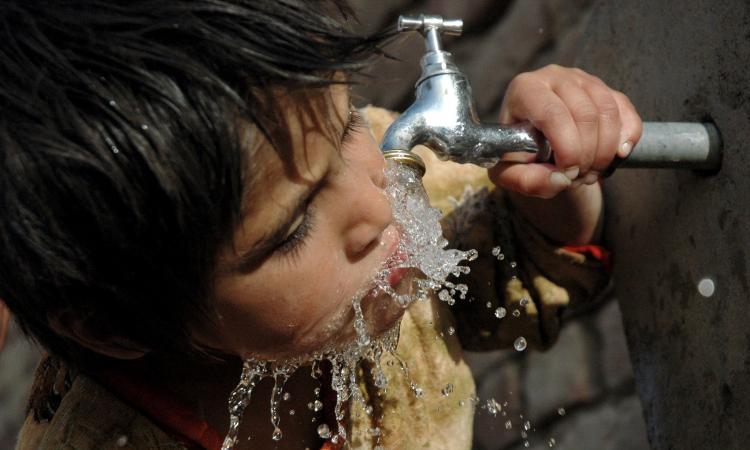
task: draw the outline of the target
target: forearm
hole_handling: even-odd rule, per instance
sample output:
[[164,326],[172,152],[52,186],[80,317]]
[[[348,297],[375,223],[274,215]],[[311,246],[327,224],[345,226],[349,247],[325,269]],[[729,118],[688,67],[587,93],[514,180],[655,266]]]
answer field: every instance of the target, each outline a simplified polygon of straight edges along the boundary
[[601,186],[597,183],[592,185],[583,185],[575,189],[566,190],[551,199],[543,199],[535,197],[528,197],[511,191],[507,193],[516,210],[546,236],[554,241],[568,245],[579,245],[598,242],[600,240],[603,220],[603,198]]

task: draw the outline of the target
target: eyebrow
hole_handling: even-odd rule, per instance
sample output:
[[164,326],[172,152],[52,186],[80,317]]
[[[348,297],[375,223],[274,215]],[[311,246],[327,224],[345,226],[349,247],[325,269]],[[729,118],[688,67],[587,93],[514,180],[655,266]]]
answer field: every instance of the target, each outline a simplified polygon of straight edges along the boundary
[[[265,234],[260,240],[255,243],[251,249],[241,255],[237,261],[232,265],[233,271],[244,273],[250,272],[266,259],[285,239],[291,226],[298,217],[302,214],[324,185],[329,173],[329,169],[320,178],[299,196],[295,205],[271,232]],[[339,149],[346,140],[351,138],[351,134],[346,132],[355,119],[355,114],[349,114],[347,121],[342,129],[342,133],[339,139],[340,142]]]

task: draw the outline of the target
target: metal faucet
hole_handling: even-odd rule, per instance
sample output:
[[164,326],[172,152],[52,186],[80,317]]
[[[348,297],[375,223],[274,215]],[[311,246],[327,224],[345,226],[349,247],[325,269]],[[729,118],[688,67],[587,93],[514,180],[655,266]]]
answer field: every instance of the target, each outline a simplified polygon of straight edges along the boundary
[[[501,161],[529,163],[551,161],[553,150],[543,135],[528,122],[511,125],[488,124],[479,122],[468,79],[457,68],[450,53],[441,49],[441,34],[460,35],[463,27],[462,19],[446,20],[437,15],[399,16],[398,31],[420,31],[425,39],[426,51],[421,61],[422,73],[416,84],[416,100],[387,130],[380,147],[386,156],[403,158],[410,155],[413,147],[423,145],[433,150],[440,159],[491,167]],[[643,136],[628,158],[615,161],[610,169],[627,167],[652,168],[684,168],[704,170],[718,170],[721,164],[721,142],[718,130],[711,123],[645,122]]]

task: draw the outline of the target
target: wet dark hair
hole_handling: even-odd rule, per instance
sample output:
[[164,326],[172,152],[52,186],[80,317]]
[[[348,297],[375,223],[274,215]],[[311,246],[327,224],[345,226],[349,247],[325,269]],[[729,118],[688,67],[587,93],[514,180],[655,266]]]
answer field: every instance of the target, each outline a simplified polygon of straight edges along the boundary
[[54,354],[78,362],[92,355],[74,342],[53,332],[49,319],[82,322],[93,336],[126,338],[134,346],[170,352],[195,351],[187,325],[204,319],[211,308],[207,301],[217,251],[230,237],[242,209],[244,189],[253,181],[252,159],[242,124],[250,124],[271,140],[279,152],[290,152],[271,89],[310,92],[333,81],[337,73],[352,74],[364,66],[384,36],[361,38],[346,28],[350,10],[342,1],[268,0],[127,1],[81,0],[64,1],[6,0],[0,3],[0,293],[23,330]]

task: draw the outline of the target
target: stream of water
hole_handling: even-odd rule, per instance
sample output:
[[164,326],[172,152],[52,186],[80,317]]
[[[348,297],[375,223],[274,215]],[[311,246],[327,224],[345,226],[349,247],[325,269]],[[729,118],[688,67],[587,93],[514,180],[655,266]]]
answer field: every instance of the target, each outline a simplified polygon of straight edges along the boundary
[[[331,388],[337,393],[334,414],[336,421],[334,430],[327,424],[318,425],[318,435],[335,443],[347,437],[345,424],[347,402],[359,402],[366,411],[372,411],[360,391],[357,378],[357,366],[366,360],[372,368],[376,387],[385,390],[389,381],[381,366],[381,357],[386,353],[394,355],[408,380],[408,367],[395,352],[398,336],[398,325],[380,336],[373,336],[368,332],[361,305],[362,299],[369,294],[384,294],[403,308],[416,301],[434,295],[451,305],[457,300],[466,299],[467,285],[447,281],[450,275],[458,277],[469,272],[469,267],[460,264],[477,259],[477,250],[463,251],[449,248],[440,226],[441,212],[430,205],[418,172],[411,167],[388,161],[386,172],[387,185],[386,190],[401,237],[396,255],[386,262],[369,287],[352,299],[356,340],[344,346],[290,361],[264,361],[249,359],[245,361],[240,381],[229,398],[230,426],[221,450],[231,450],[238,443],[238,432],[245,409],[249,405],[254,388],[261,379],[273,377],[274,385],[270,401],[270,420],[274,428],[272,439],[277,441],[283,438],[279,402],[285,395],[283,386],[291,374],[302,366],[312,364],[312,376],[319,375],[321,363],[326,362],[331,366]],[[389,275],[393,270],[415,269],[422,275],[413,279],[412,289],[396,290],[389,282]],[[477,407],[495,415],[504,411],[502,407],[494,398],[480,404],[477,397],[470,399]],[[316,388],[315,399],[307,407],[318,412],[323,406]],[[423,395],[422,389],[409,379],[412,391],[418,399]],[[449,383],[440,391],[443,396],[450,396],[454,387]],[[506,316],[505,308],[498,308],[494,313],[498,320]],[[515,346],[518,351],[525,349],[526,343],[521,336]],[[492,253],[500,259],[502,254],[498,248]]]

